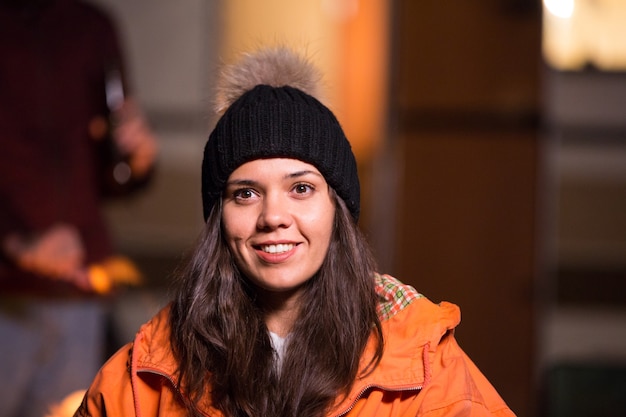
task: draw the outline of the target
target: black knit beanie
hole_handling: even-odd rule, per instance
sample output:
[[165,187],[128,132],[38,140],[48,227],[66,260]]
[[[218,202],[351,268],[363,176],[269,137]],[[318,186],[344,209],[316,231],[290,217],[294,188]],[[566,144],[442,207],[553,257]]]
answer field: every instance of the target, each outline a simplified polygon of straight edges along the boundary
[[282,157],[297,159],[314,165],[325,178],[327,182],[345,202],[355,221],[358,220],[360,209],[360,188],[355,158],[350,145],[339,123],[333,113],[317,99],[299,89],[288,86],[275,87],[267,85],[256,85],[233,102],[218,121],[205,146],[202,167],[202,193],[204,218],[207,219],[213,207],[221,197],[230,174],[241,165],[255,159]]

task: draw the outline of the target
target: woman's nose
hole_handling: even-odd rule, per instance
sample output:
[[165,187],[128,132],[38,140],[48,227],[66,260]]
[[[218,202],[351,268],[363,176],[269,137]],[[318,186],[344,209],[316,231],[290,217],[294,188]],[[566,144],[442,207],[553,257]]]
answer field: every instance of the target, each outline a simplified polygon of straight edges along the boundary
[[257,226],[260,230],[281,228],[282,227],[289,227],[292,221],[292,217],[289,211],[289,205],[285,197],[277,194],[268,194],[264,196],[262,208],[257,221]]

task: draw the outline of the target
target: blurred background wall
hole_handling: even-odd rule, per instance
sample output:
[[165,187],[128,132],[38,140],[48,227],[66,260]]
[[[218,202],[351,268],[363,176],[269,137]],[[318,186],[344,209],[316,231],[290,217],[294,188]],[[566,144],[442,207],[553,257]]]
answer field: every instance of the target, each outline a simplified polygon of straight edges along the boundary
[[363,189],[363,213],[361,224],[375,248],[382,271],[395,275],[435,301],[445,300],[460,304],[464,318],[456,334],[461,344],[519,416],[624,415],[626,348],[626,47],[624,2],[605,0],[494,0],[456,2],[397,0],[266,0],[178,0],[94,0],[117,16],[137,94],[159,138],[162,151],[157,175],[150,189],[128,202],[111,204],[108,213],[119,247],[137,261],[148,277],[148,287],[119,301],[116,336],[123,341],[165,300],[170,272],[193,242],[202,224],[199,171],[204,143],[212,126],[211,93],[218,67],[243,52],[265,44],[285,44],[307,52],[325,73],[330,105],[344,127],[358,157]]

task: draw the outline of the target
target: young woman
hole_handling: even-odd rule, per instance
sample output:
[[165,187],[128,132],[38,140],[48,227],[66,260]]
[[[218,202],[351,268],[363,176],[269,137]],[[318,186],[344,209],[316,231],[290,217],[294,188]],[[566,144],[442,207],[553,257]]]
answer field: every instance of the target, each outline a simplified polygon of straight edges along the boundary
[[225,71],[218,106],[223,112],[205,147],[202,171],[202,195],[206,226],[191,257],[179,274],[179,287],[172,303],[140,329],[133,343],[120,350],[98,373],[76,416],[378,416],[513,415],[492,386],[457,345],[452,332],[460,319],[459,309],[450,303],[433,304],[413,289],[386,275],[378,274],[367,244],[357,226],[359,212],[359,181],[351,147],[333,113],[314,97],[319,77],[307,61],[284,49],[268,49],[249,56]]

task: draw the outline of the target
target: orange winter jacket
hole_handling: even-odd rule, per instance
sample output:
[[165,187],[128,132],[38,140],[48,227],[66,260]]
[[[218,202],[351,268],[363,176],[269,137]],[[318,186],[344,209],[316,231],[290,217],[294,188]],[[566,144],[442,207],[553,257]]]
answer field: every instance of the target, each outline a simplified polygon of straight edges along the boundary
[[[515,416],[493,387],[461,349],[455,340],[453,330],[461,320],[458,306],[445,302],[434,304],[410,287],[387,275],[377,275],[377,291],[380,297],[379,312],[382,322],[385,347],[381,362],[372,373],[356,380],[349,396],[338,398],[328,417],[447,416]],[[168,312],[166,307],[139,330],[133,343],[122,348],[102,367],[92,384],[75,416],[82,417],[126,416],[147,417],[177,417],[186,415],[177,390],[177,364],[170,350]],[[373,344],[367,347],[361,361],[363,365],[368,364],[373,351]],[[217,409],[210,408],[203,411],[208,417],[223,416]]]

